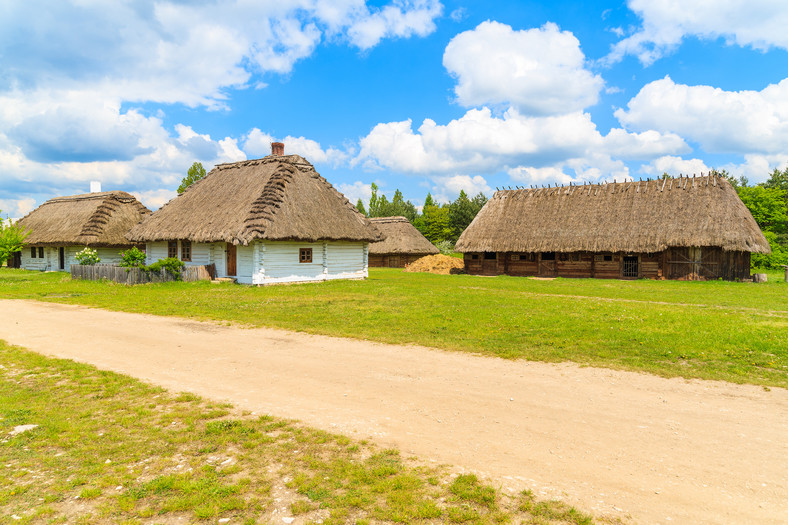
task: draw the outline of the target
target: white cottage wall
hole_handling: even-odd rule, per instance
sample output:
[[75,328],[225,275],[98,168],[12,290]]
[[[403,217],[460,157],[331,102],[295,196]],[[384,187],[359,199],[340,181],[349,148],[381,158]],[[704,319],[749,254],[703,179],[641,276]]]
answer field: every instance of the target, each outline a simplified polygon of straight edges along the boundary
[[[253,284],[271,284],[275,283],[319,281],[330,279],[355,279],[367,277],[367,252],[365,243],[324,242],[320,243],[296,242],[267,242],[255,243]],[[312,263],[300,262],[300,248],[312,248]]]
[[246,246],[238,245],[237,248],[236,260],[237,278],[237,282],[244,284],[253,284],[253,246]]
[[[255,260],[254,284],[261,284],[282,282],[323,281],[325,272],[323,243],[265,242],[255,243],[257,256]],[[312,248],[312,263],[300,263],[300,248]]]
[[368,245],[365,243],[337,243],[327,243],[327,265],[328,271],[325,279],[331,279],[364,278],[368,277]]

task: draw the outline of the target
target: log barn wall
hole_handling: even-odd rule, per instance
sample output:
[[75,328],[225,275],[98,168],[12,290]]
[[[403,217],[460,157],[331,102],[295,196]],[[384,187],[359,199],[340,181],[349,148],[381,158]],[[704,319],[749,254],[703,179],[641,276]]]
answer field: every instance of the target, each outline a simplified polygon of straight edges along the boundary
[[508,252],[464,253],[465,272],[469,274],[580,278],[636,279],[709,280],[742,280],[750,278],[750,253],[726,251],[718,247],[695,247],[691,248],[670,248],[662,252],[633,254],[604,252],[600,253],[582,252],[560,253],[518,253]]

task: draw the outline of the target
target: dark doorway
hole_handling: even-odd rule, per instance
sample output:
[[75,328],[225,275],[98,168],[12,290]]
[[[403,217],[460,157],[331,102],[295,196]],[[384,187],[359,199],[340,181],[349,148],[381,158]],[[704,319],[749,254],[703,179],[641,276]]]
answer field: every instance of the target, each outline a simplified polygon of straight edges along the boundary
[[623,259],[622,276],[626,278],[635,278],[639,277],[639,271],[638,256],[624,256]]
[[65,248],[63,247],[59,247],[59,269],[61,270],[65,270]]
[[226,272],[228,276],[236,276],[237,272],[236,267],[236,259],[237,249],[236,245],[227,242],[226,255]]

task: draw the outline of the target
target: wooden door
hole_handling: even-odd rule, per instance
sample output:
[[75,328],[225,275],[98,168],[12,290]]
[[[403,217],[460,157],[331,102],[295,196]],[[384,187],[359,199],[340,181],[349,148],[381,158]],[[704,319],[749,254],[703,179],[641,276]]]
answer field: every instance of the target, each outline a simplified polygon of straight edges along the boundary
[[542,252],[540,256],[538,271],[538,275],[542,277],[557,277],[557,270],[556,257],[554,252]]
[[237,274],[236,266],[237,254],[237,249],[236,245],[227,242],[226,253],[226,274],[229,276],[236,276]]
[[61,270],[65,270],[65,248],[63,247],[59,247],[59,269]]

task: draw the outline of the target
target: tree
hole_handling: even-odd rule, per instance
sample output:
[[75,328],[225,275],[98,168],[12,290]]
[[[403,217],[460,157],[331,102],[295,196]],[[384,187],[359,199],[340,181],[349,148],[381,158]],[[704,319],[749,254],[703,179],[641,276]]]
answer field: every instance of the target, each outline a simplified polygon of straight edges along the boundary
[[782,190],[786,192],[786,196],[788,196],[788,167],[786,167],[785,170],[781,171],[775,168],[766,182],[759,184],[761,186],[768,188],[777,189]]
[[16,252],[20,251],[24,246],[24,240],[30,234],[29,230],[24,232],[23,228],[13,223],[10,219],[4,220],[0,216],[0,267]]
[[786,191],[781,189],[759,186],[750,187],[738,187],[737,191],[742,201],[747,207],[762,230],[777,233],[783,233],[788,231],[788,206],[786,203]]
[[452,230],[452,242],[456,242],[462,232],[466,229],[473,219],[478,211],[474,209],[474,205],[462,189],[456,201],[452,202],[449,208],[450,225]]
[[356,205],[356,208],[362,215],[367,216],[367,213],[364,207],[364,205],[361,199],[359,198]]
[[203,166],[200,162],[194,162],[192,166],[188,169],[186,177],[182,179],[181,183],[177,190],[179,194],[185,191],[189,186],[198,181],[206,176],[206,172]]

